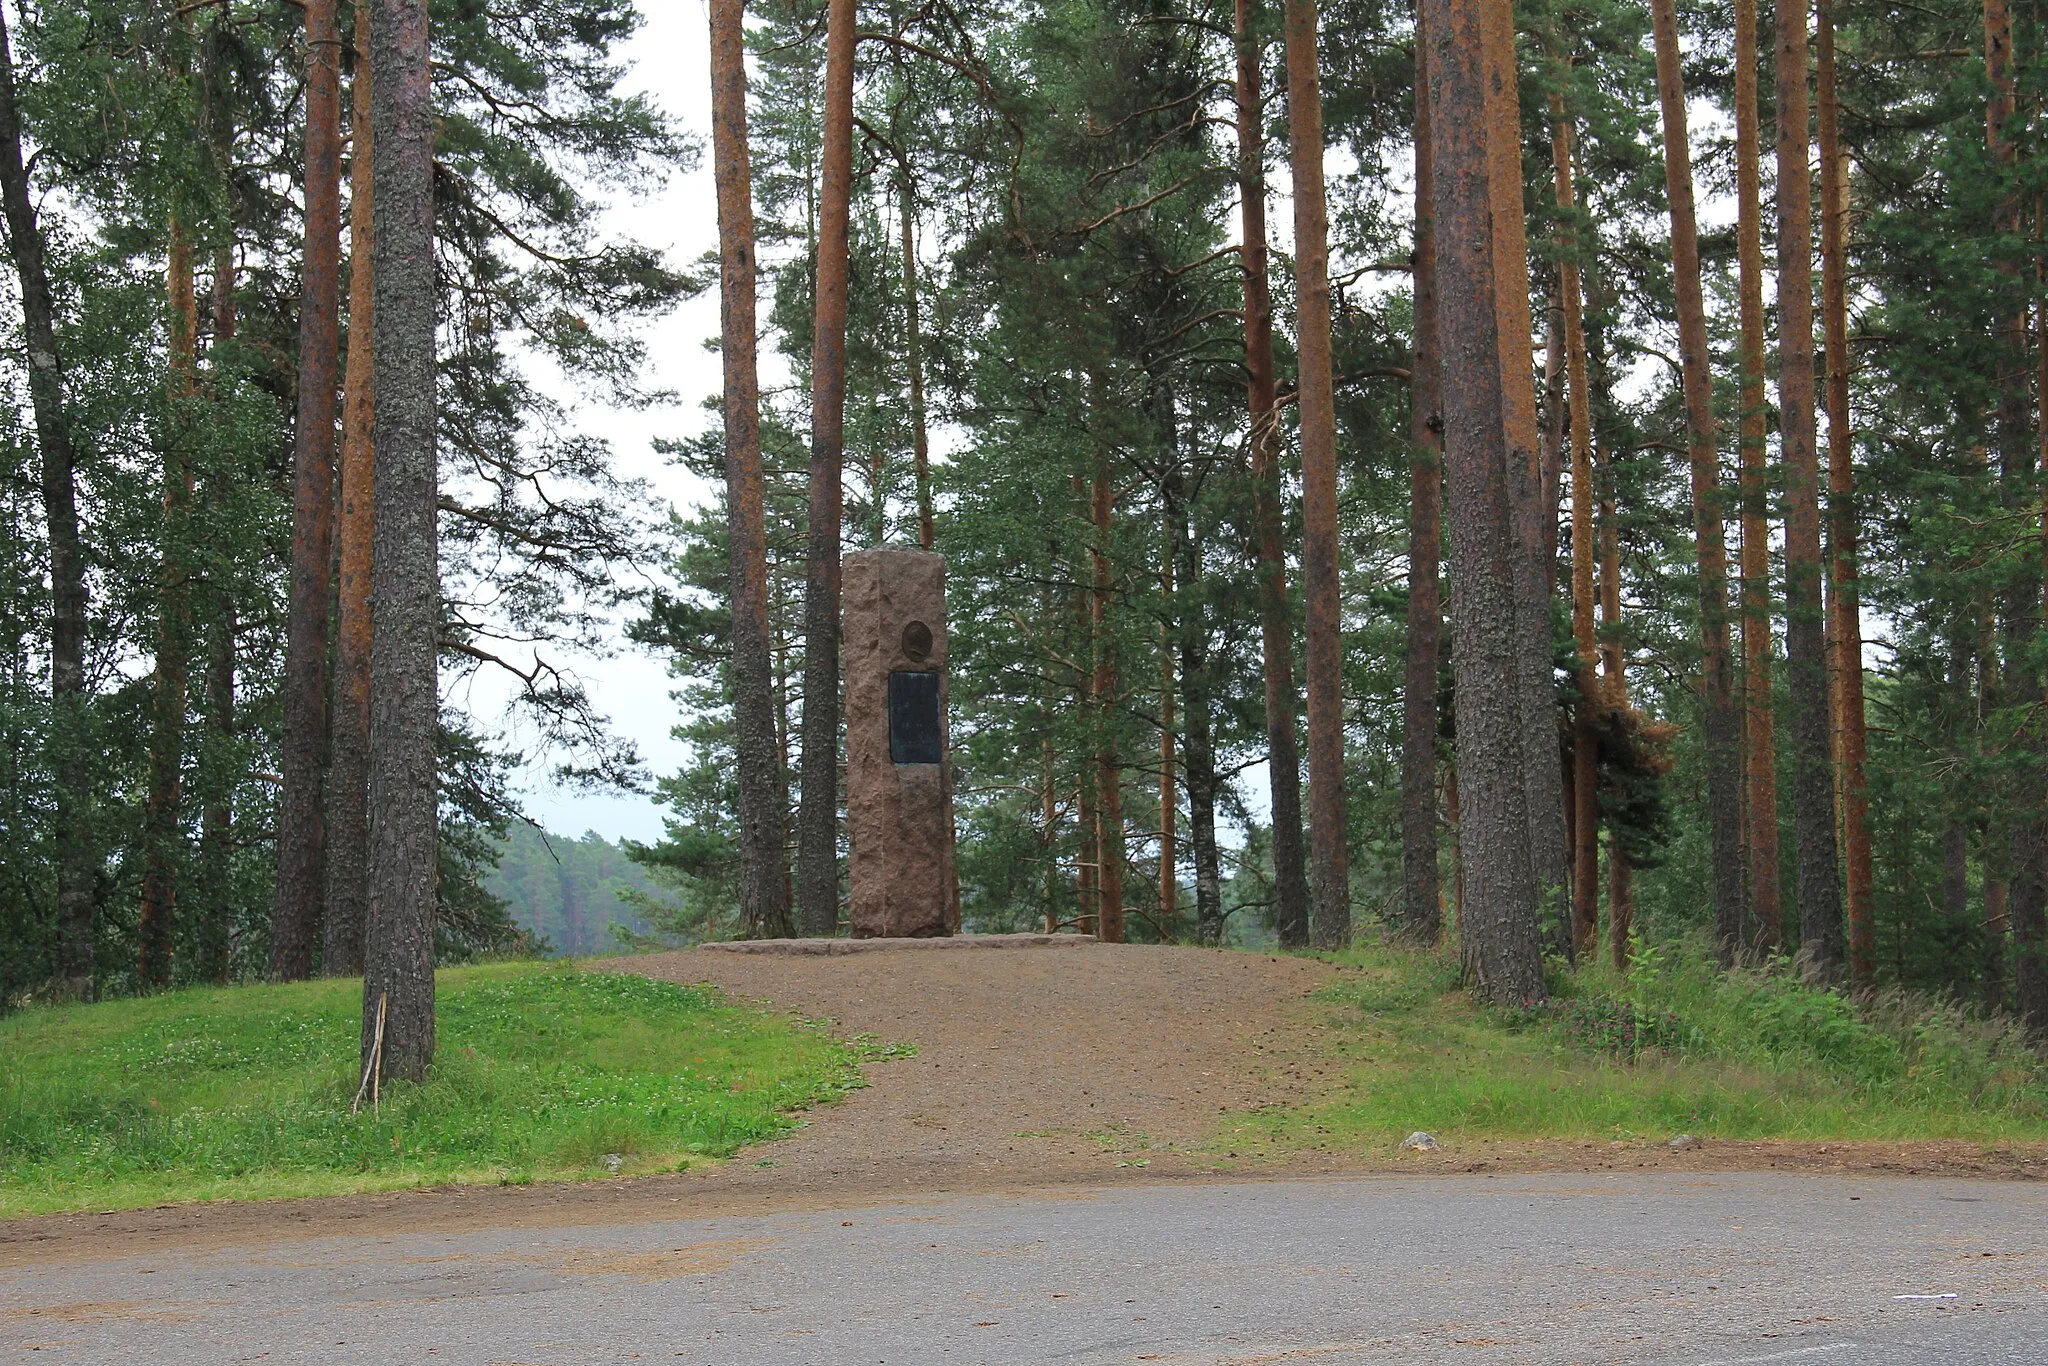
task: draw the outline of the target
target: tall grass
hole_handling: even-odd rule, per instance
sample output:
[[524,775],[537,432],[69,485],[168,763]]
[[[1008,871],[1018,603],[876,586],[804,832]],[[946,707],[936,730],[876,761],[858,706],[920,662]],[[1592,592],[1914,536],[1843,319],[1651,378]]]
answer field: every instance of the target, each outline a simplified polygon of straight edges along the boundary
[[1231,1147],[1351,1147],[1390,1143],[1419,1128],[1443,1137],[1648,1139],[1678,1135],[1748,1139],[1962,1139],[1988,1142],[2048,1138],[2048,1069],[2014,1028],[1930,999],[1892,991],[1861,1007],[1839,992],[1809,985],[1784,964],[1723,974],[1699,942],[1646,946],[1625,978],[1600,965],[1554,975],[1554,1001],[1540,1010],[1501,1012],[1479,1008],[1459,987],[1456,963],[1444,957],[1380,944],[1340,955],[1344,973],[1323,995],[1347,1073],[1337,1091],[1306,1106],[1245,1116],[1226,1137]]
[[30,1010],[0,1021],[0,1215],[193,1199],[316,1194],[454,1181],[490,1183],[664,1169],[725,1156],[796,1125],[792,1112],[861,1085],[855,1052],[788,1019],[726,1005],[708,991],[561,964],[509,963],[445,970],[438,977],[440,1047],[427,1083],[387,1085],[380,1106],[349,1113],[356,1087],[361,985],[344,981],[191,990],[135,1000]]

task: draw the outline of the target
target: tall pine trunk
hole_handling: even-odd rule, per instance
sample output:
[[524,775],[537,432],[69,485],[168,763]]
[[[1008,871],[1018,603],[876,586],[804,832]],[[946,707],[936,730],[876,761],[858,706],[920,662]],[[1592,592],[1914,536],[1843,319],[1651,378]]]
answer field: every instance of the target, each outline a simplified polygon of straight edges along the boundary
[[[2036,1037],[2048,1033],[2048,885],[2048,813],[2043,812],[2037,796],[2041,790],[2037,785],[2029,832],[2033,888],[2028,901],[2014,920],[2019,1006],[2023,1018]],[[2036,416],[2039,468],[2048,468],[2048,300],[2039,308],[2036,338],[2039,394]],[[2040,552],[2044,566],[2048,564],[2048,491],[2044,491],[2040,514]],[[2048,613],[2048,577],[2042,578],[2043,611]],[[2035,208],[2037,221],[2043,220],[2043,202],[2037,197]],[[2037,275],[2044,272],[2044,264],[2037,261]],[[2036,746],[2043,744],[2036,731]]]
[[1858,530],[1854,490],[1847,314],[1848,164],[1840,133],[1840,103],[1837,91],[1832,0],[1816,0],[1817,102],[1822,210],[1823,318],[1828,449],[1828,637],[1835,723],[1851,987],[1860,995],[1874,988],[1875,954],[1874,892],[1866,759],[1867,746],[1857,556]]
[[1434,944],[1443,932],[1436,801],[1439,673],[1442,626],[1440,567],[1442,556],[1442,460],[1431,117],[1425,20],[1417,7],[1414,144],[1416,173],[1413,273],[1414,339],[1410,364],[1410,501],[1408,534],[1409,588],[1405,641],[1402,770],[1402,933],[1419,943]]
[[67,997],[88,998],[94,991],[96,919],[92,759],[88,745],[84,659],[87,630],[87,592],[77,506],[75,443],[66,406],[64,368],[55,333],[55,304],[46,266],[46,248],[27,173],[11,46],[4,9],[0,9],[0,206],[19,289],[30,398],[36,436],[52,598],[50,658],[52,721],[47,751],[55,790],[50,837],[57,872],[58,990]]
[[1098,891],[1097,905],[1098,935],[1106,942],[1122,942],[1125,936],[1123,895],[1124,833],[1121,800],[1121,765],[1116,735],[1120,683],[1109,612],[1112,591],[1110,545],[1113,533],[1114,500],[1109,447],[1098,439],[1090,488],[1092,536],[1090,551],[1091,587],[1089,611],[1092,642],[1094,761],[1096,774]]
[[184,742],[190,650],[190,508],[196,477],[189,451],[177,432],[196,419],[190,409],[199,396],[196,368],[197,312],[192,243],[188,227],[175,209],[169,217],[166,283],[169,370],[167,384],[175,431],[167,440],[164,458],[156,633],[142,848],[143,864],[137,927],[137,983],[144,989],[168,985],[171,977],[179,878],[184,843],[182,819]]
[[1523,605],[1516,579],[1528,566],[1515,521],[1516,467],[1529,468],[1536,444],[1527,305],[1526,243],[1522,236],[1514,38],[1507,8],[1482,0],[1424,0],[1425,32],[1428,37],[1446,472],[1450,513],[1460,798],[1461,953],[1478,994],[1497,1003],[1522,1003],[1543,996],[1536,879],[1523,770],[1528,758]]
[[[193,977],[223,984],[231,979],[231,881],[234,838],[234,805],[235,775],[215,764],[210,772],[202,769],[204,791],[198,864],[200,920],[193,938],[197,952]],[[206,752],[216,756],[230,752],[236,731],[236,708],[238,611],[231,592],[217,587],[212,594],[212,628],[207,645],[205,692]],[[211,292],[212,328],[209,356],[215,375],[219,375],[225,345],[232,342],[236,327],[236,289],[233,241],[228,240],[217,249]]]
[[[1161,624],[1159,709],[1160,747],[1157,915],[1157,933],[1163,939],[1172,940],[1178,911],[1177,779],[1175,643],[1171,616]],[[1175,561],[1177,535],[1173,509],[1168,505],[1163,520],[1164,546],[1161,569],[1162,600],[1169,605],[1169,613],[1177,612]]]
[[1676,0],[1652,0],[1681,362],[1681,381],[1687,417],[1688,455],[1699,583],[1705,776],[1711,840],[1716,937],[1722,964],[1732,964],[1745,939],[1742,868],[1740,719],[1735,708],[1729,634],[1727,565],[1708,334],[1703,294]]
[[373,0],[374,262],[375,523],[369,798],[369,865],[362,1045],[365,1063],[372,1062],[377,1020],[384,1017],[381,1074],[400,1080],[423,1081],[435,1049],[434,939],[437,861],[437,645],[440,613],[436,513],[436,282],[434,264],[433,114],[426,0]]
[[1762,288],[1758,18],[1755,0],[1734,0],[1736,137],[1738,215],[1741,588],[1743,669],[1744,818],[1750,947],[1763,954],[1783,947],[1773,701],[1765,378],[1765,322]]
[[[1504,428],[1511,435],[1507,477],[1517,566],[1515,629],[1521,663],[1516,675],[1520,698],[1524,806],[1539,927],[1562,948],[1570,944],[1571,850],[1567,834],[1551,613],[1556,584],[1562,452],[1554,445],[1546,449],[1540,438],[1529,339],[1532,333],[1526,236],[1519,180],[1522,163],[1518,121],[1490,106],[1486,133],[1492,213],[1491,241],[1496,262],[1493,300],[1502,348],[1501,368],[1512,375],[1502,386]],[[1502,81],[1513,64],[1514,37],[1510,12],[1484,16],[1500,73],[1489,78]]]
[[1572,487],[1571,610],[1579,699],[1573,712],[1572,815],[1572,911],[1568,949],[1574,957],[1590,953],[1597,937],[1599,864],[1598,841],[1598,775],[1595,712],[1600,705],[1596,618],[1594,499],[1590,399],[1584,320],[1584,298],[1576,237],[1571,125],[1560,92],[1550,95],[1554,189],[1563,231],[1558,260],[1558,290],[1561,299],[1567,374]]
[[1191,502],[1176,472],[1164,489],[1167,514],[1176,526],[1175,551],[1178,558],[1178,577],[1190,595],[1177,614],[1180,673],[1185,705],[1184,768],[1189,807],[1198,943],[1220,945],[1225,927],[1221,894],[1220,852],[1217,839],[1216,806],[1219,787],[1213,735],[1213,677],[1207,630],[1199,604],[1199,592],[1204,579],[1203,553],[1191,527]]
[[295,487],[287,649],[282,694],[281,787],[278,816],[278,877],[272,914],[269,977],[282,982],[310,976],[324,884],[327,832],[324,792],[328,754],[329,619],[335,527],[334,490],[339,330],[340,181],[340,43],[335,0],[306,0],[304,13],[307,53],[304,226],[294,473]]
[[1777,12],[1777,186],[1780,434],[1786,505],[1785,542],[1788,699],[1791,716],[1791,761],[1802,954],[1816,973],[1828,979],[1841,975],[1845,954],[1834,805],[1832,724],[1822,602],[1822,563],[1813,322],[1808,0],[1780,0]]
[[349,340],[344,379],[343,429],[336,529],[338,540],[333,708],[327,791],[328,814],[325,913],[323,921],[322,971],[330,976],[355,976],[363,972],[368,834],[367,785],[370,720],[371,634],[370,599],[374,527],[373,367],[374,289],[372,78],[368,3],[356,4],[353,76],[348,321]]
[[924,390],[921,305],[919,293],[914,198],[913,187],[907,169],[901,187],[900,220],[901,252],[905,294],[905,355],[918,517],[918,542],[921,549],[932,550],[936,541],[929,458],[929,442]]
[[[1625,652],[1621,635],[1619,525],[1611,454],[1602,453],[1596,477],[1599,489],[1599,579],[1602,680],[1602,706],[1623,713],[1629,705]],[[1628,968],[1633,917],[1632,868],[1611,826],[1607,869],[1611,960],[1619,972]]]
[[790,894],[785,851],[787,809],[776,685],[772,672],[757,363],[757,266],[748,138],[743,0],[713,0],[709,6],[713,142],[720,243],[724,445],[731,583],[730,592],[734,742],[739,798],[739,838],[742,933],[752,938],[790,934]]
[[801,934],[827,937],[836,931],[839,912],[838,862],[840,569],[848,290],[848,232],[852,171],[852,102],[855,8],[853,0],[829,0],[812,353],[812,427],[805,621],[805,649],[798,840],[796,925]]
[[1291,608],[1288,594],[1279,466],[1279,436],[1266,227],[1266,194],[1260,48],[1251,30],[1255,14],[1251,0],[1236,0],[1234,26],[1236,69],[1235,95],[1248,408],[1250,420],[1249,445],[1258,582],[1275,882],[1275,924],[1283,947],[1306,946],[1309,934],[1309,896],[1303,843]]
[[1285,0],[1290,155],[1295,223],[1299,418],[1303,453],[1303,548],[1310,797],[1309,819],[1312,928],[1317,944],[1336,948],[1349,939],[1349,889],[1342,702],[1336,448],[1330,290],[1327,275],[1327,215],[1315,0]]

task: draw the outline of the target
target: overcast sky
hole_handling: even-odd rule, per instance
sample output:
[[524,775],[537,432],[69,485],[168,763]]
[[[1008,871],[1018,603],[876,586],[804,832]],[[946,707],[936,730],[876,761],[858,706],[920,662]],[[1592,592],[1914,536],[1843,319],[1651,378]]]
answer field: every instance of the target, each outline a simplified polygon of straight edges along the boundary
[[[696,137],[704,153],[697,171],[676,177],[658,194],[614,202],[608,215],[614,230],[667,251],[672,264],[687,264],[716,246],[715,201],[709,154],[708,19],[703,0],[660,0],[642,7],[646,23],[625,52],[632,65],[623,84],[627,91],[645,91]],[[640,412],[618,412],[584,405],[577,408],[581,427],[612,442],[620,474],[646,480],[662,504],[686,509],[699,505],[710,490],[654,452],[653,440],[699,432],[712,420],[701,403],[720,388],[717,353],[704,344],[718,332],[718,306],[715,288],[655,323],[649,331],[652,387],[675,391],[677,403]],[[652,774],[672,773],[681,763],[684,748],[668,735],[676,716],[665,662],[623,642],[616,656],[600,660],[571,659],[618,732],[635,740]],[[662,812],[647,795],[586,795],[554,785],[540,763],[523,775],[521,797],[530,815],[551,830],[576,836],[590,829],[611,838],[655,839],[662,833]],[[465,700],[482,716],[495,721],[502,715],[502,696],[494,680],[485,678]],[[514,730],[513,744],[529,739]]]

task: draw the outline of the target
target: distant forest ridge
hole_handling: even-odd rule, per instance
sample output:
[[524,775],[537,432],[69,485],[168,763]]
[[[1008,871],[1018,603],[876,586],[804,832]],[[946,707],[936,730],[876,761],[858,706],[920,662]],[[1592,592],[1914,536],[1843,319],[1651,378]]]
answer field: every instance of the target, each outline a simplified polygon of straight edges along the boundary
[[512,918],[560,957],[617,951],[622,946],[610,929],[615,922],[640,935],[648,931],[643,917],[619,893],[625,889],[654,894],[655,888],[644,869],[630,860],[621,847],[593,831],[576,838],[552,833],[519,821],[510,826],[497,867],[483,879],[487,890],[507,903]]

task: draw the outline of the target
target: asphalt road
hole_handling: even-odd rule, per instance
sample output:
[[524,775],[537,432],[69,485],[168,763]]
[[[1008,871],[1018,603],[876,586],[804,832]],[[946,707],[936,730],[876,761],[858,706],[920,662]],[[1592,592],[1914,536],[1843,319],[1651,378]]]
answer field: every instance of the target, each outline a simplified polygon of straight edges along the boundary
[[0,1271],[0,1360],[97,1363],[416,1362],[535,1364],[669,1360],[702,1363],[1144,1362],[1775,1363],[2048,1363],[2048,1186],[1986,1182],[1651,1173],[1626,1175],[1405,1177],[1132,1186],[718,1218],[676,1217],[687,1205],[666,1203],[637,1220],[596,1226],[409,1233],[399,1225],[372,1239],[300,1241]]

